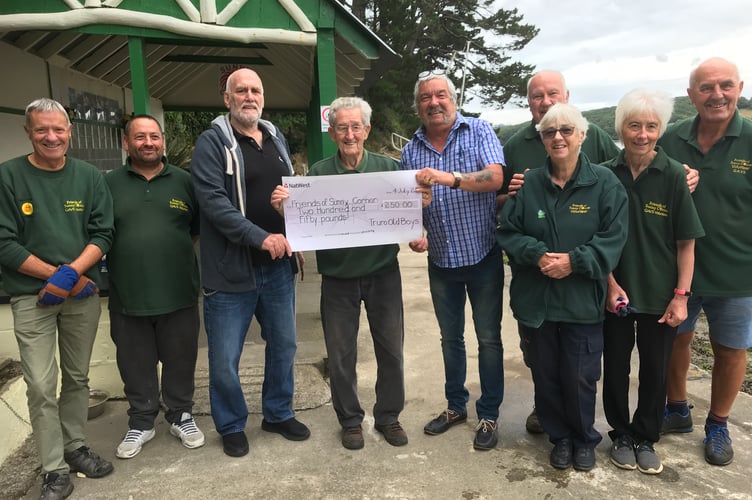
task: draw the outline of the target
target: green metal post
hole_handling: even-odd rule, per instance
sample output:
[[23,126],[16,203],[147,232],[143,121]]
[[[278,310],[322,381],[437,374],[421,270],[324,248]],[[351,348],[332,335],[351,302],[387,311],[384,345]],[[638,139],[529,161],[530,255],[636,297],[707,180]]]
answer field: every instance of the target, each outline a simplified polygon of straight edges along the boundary
[[128,41],[133,99],[133,104],[134,114],[148,114],[150,111],[150,102],[148,86],[146,61],[145,54],[145,44],[143,39],[138,37],[129,37]]

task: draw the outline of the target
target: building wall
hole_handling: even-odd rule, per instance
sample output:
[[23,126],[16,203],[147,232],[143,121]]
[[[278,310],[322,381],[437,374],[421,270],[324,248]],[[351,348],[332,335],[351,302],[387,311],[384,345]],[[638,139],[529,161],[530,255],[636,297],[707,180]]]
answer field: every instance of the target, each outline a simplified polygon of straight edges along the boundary
[[[28,153],[31,147],[23,129],[23,112],[28,103],[40,97],[51,97],[72,110],[74,126],[70,150],[71,155],[90,162],[105,171],[121,165],[124,159],[121,146],[121,132],[124,116],[133,112],[132,93],[130,89],[113,86],[64,67],[61,62],[43,60],[6,43],[0,42],[0,58],[13,72],[0,79],[0,162]],[[161,102],[151,98],[151,112],[162,124],[164,117]]]

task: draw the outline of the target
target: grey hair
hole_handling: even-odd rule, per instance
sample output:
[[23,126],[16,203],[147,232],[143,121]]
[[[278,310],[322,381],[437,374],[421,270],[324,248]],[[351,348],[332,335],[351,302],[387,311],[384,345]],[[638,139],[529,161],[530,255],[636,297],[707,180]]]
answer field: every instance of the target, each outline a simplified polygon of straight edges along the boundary
[[626,121],[630,118],[637,115],[645,113],[652,114],[658,119],[659,125],[659,137],[662,136],[666,129],[672,114],[674,105],[674,98],[669,94],[663,91],[642,89],[634,89],[623,96],[620,100],[616,108],[615,115],[615,130],[620,139],[622,138],[622,130]]
[[536,130],[540,132],[546,129],[562,125],[570,125],[574,126],[576,130],[584,134],[583,141],[588,131],[588,122],[577,108],[567,103],[556,103],[548,110],[541,120],[536,126]]
[[434,79],[440,79],[446,81],[452,104],[457,105],[457,92],[454,83],[450,80],[446,74],[438,74],[432,73],[424,78],[420,78],[416,81],[414,89],[414,98],[413,107],[416,112],[418,111],[419,97],[419,87],[421,83]]
[[28,104],[25,110],[25,121],[27,127],[31,125],[30,116],[32,112],[60,112],[65,116],[67,125],[71,125],[70,117],[64,106],[57,101],[49,98],[39,98]]
[[336,115],[339,110],[344,109],[352,109],[356,108],[360,110],[362,121],[364,126],[370,126],[370,122],[372,113],[372,108],[365,100],[359,97],[338,97],[331,103],[328,118],[329,123],[333,127],[336,123]]
[[528,79],[526,88],[527,96],[529,99],[530,91],[530,87],[533,79],[540,75],[544,73],[549,73],[556,74],[560,78],[562,85],[562,92],[566,94],[567,90],[566,82],[564,76],[561,72],[554,70],[540,70],[534,74]]

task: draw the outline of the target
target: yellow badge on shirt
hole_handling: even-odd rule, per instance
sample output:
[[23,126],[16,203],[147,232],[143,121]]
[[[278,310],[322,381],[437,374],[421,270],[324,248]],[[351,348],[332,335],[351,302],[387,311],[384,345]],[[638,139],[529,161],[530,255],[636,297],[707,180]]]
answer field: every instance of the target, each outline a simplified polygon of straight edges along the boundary
[[21,210],[23,214],[28,216],[33,214],[34,208],[31,202],[26,202],[21,205]]

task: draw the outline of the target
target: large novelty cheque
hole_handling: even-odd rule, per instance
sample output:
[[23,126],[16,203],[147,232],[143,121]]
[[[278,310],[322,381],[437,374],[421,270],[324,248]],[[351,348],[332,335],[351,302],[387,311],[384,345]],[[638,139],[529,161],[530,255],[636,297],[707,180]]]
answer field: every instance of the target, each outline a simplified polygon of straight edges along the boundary
[[422,236],[422,219],[421,194],[416,191],[415,171],[391,171],[383,172],[303,177],[282,177],[282,181],[289,191],[289,197],[284,204],[286,235],[293,251],[301,251],[366,246],[407,242]]

